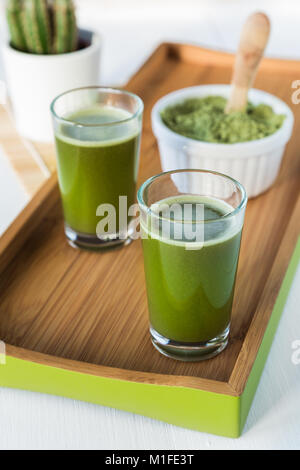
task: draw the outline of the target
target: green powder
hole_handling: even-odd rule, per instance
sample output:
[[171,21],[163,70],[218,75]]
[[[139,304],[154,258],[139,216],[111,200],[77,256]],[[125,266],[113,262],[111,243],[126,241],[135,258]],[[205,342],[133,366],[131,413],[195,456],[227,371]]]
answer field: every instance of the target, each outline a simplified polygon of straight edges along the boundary
[[229,114],[224,113],[227,100],[223,97],[219,96],[208,96],[204,98],[191,98],[173,106],[168,107],[161,112],[161,118],[168,128],[177,133],[193,139],[207,142],[230,143],[244,142],[263,138],[274,133],[282,126],[285,116],[274,113],[273,108],[265,104],[254,105],[248,102],[245,112],[233,112]]

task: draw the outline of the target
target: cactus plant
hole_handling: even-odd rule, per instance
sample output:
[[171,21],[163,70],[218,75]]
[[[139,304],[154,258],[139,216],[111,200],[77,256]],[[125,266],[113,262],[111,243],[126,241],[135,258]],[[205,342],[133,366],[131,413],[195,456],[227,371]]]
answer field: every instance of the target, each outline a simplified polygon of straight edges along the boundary
[[69,52],[76,50],[77,46],[77,29],[74,4],[72,0],[8,0],[7,7],[7,18],[11,39],[11,45],[15,48],[27,52],[38,54],[57,54]]
[[77,32],[76,21],[73,4],[68,0],[54,0],[53,3],[54,35],[53,52],[58,54],[67,51],[71,51],[76,48],[77,38]]
[[47,7],[46,0],[23,0],[23,8],[21,12],[22,24],[27,47],[27,50],[32,53],[41,54],[46,54],[50,52],[50,25]]
[[27,50],[27,46],[23,29],[22,24],[22,13],[21,4],[20,0],[9,0],[7,3],[6,13],[8,25],[10,32],[11,40],[11,44],[17,49],[23,50]]

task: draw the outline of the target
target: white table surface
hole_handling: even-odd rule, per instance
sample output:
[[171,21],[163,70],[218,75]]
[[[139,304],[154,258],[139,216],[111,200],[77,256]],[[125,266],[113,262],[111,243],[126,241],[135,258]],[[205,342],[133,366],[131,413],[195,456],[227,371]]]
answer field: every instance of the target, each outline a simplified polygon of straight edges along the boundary
[[[299,306],[300,302],[300,270],[299,266],[282,317],[242,437],[236,440],[183,429],[129,413],[63,398],[15,390],[0,388],[0,449],[169,449],[300,449],[300,365],[292,362],[292,343],[300,338]],[[157,44],[165,40],[190,42],[228,50],[236,50],[241,23],[249,13],[258,9],[268,12],[272,22],[272,34],[267,50],[268,55],[300,59],[300,6],[298,0],[260,0],[121,0],[77,0],[80,25],[100,30],[103,38],[103,53],[101,69],[102,84],[118,85],[124,83],[137,69]],[[0,153],[0,234],[28,201],[26,196],[4,156]],[[0,78],[4,74],[0,63]]]

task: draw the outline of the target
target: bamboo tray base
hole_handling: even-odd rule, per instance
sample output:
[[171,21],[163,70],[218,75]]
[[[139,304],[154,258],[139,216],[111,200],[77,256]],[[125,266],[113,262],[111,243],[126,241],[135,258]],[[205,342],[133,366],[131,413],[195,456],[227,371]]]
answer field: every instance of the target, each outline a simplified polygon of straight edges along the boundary
[[[183,426],[218,434],[236,437],[240,435],[258,383],[299,257],[300,245],[295,249],[300,230],[299,163],[298,150],[300,143],[299,123],[300,111],[294,106],[296,120],[295,131],[287,150],[279,176],[273,188],[258,198],[250,201],[247,208],[233,312],[230,342],[226,350],[214,359],[197,363],[181,363],[161,356],[150,343],[141,246],[139,240],[122,249],[99,254],[73,250],[65,241],[57,182],[55,174],[46,182],[0,240],[0,337],[7,345],[7,366],[0,366],[0,385],[58,394],[131,411]],[[175,89],[198,84],[229,82],[233,60],[232,55],[185,45],[162,44],[125,88],[140,95],[146,105],[139,182],[160,171],[158,151],[150,126],[150,110],[158,98]],[[264,59],[255,86],[275,94],[290,103],[291,82],[300,72],[300,62]]]

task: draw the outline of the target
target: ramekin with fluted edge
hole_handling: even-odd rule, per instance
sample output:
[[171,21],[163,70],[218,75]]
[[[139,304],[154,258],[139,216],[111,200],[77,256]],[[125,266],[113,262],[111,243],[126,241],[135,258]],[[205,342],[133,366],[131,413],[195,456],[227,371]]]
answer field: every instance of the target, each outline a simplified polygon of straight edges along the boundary
[[164,96],[154,106],[152,110],[152,129],[157,139],[160,153],[161,165],[164,172],[177,169],[202,169],[218,171],[232,177],[240,182],[246,189],[248,197],[255,197],[268,189],[274,182],[279,171],[286,145],[292,134],[294,119],[293,113],[287,104],[275,96],[257,89],[250,89],[249,94],[249,99],[255,106],[261,103],[270,105],[276,114],[284,114],[286,117],[281,128],[271,135],[263,138],[246,142],[229,144],[204,142],[189,138],[176,133],[168,128],[161,119],[161,111],[167,107],[181,102],[188,98],[201,97],[216,95],[229,97],[230,85],[204,85],[181,89]]

